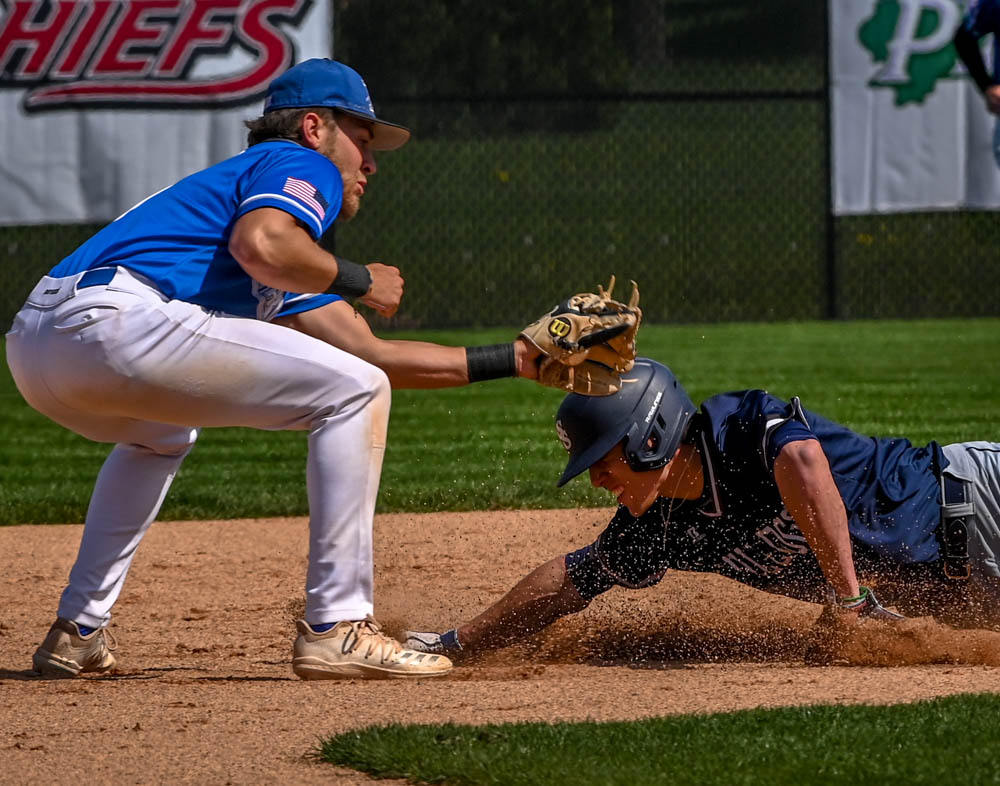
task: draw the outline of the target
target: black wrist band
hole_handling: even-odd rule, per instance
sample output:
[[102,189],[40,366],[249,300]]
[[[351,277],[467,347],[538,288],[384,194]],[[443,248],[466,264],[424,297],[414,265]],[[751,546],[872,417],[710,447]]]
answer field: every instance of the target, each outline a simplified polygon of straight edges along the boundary
[[361,297],[368,293],[372,283],[372,276],[366,267],[355,263],[342,257],[336,257],[338,268],[338,275],[324,293],[353,297]]
[[509,342],[504,344],[470,347],[466,347],[469,383],[507,377],[517,376],[517,368],[514,344]]

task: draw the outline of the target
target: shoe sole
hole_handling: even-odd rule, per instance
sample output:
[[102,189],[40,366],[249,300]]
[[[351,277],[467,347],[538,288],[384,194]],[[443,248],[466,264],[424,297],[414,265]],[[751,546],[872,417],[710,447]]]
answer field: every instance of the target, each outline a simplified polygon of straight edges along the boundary
[[73,678],[84,672],[105,673],[112,670],[117,663],[113,660],[109,664],[81,669],[76,662],[65,659],[45,651],[38,651],[33,656],[32,660],[33,670],[45,677],[63,679]]
[[432,671],[394,669],[356,663],[330,663],[314,658],[295,658],[292,663],[293,672],[301,679],[306,680],[369,679],[413,679],[438,677],[450,672],[451,668]]

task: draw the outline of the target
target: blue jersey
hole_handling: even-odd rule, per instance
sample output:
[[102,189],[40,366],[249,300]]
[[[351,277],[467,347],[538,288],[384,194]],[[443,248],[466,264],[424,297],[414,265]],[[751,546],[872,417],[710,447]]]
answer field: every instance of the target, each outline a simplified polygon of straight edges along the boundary
[[993,49],[993,65],[994,71],[1000,61],[1000,0],[971,0],[961,25],[971,34],[978,39],[990,34],[994,34]]
[[[285,305],[286,293],[260,284],[251,278],[227,250],[235,220],[258,207],[280,208],[297,218],[315,240],[331,227],[342,206],[342,179],[335,165],[320,153],[283,139],[262,142],[227,160],[192,175],[141,202],[99,232],[53,268],[49,275],[62,277],[100,266],[119,265],[146,277],[168,298],[182,300],[232,315],[269,320]],[[327,303],[336,296],[322,296]]]
[[342,300],[343,296],[324,293],[306,293],[306,294],[286,292],[281,306],[275,318],[297,314],[312,310],[336,301]]
[[281,307],[276,316],[287,316],[306,312],[326,305],[332,302],[344,299],[340,296],[321,293],[302,294],[294,293],[286,293]]
[[867,437],[801,408],[796,398],[790,404],[759,389],[718,395],[703,402],[693,426],[694,439],[702,461],[705,484],[700,500],[659,498],[643,516],[633,517],[624,505],[596,543],[567,557],[570,569],[597,549],[609,576],[630,587],[654,583],[668,568],[717,573],[758,588],[808,600],[821,600],[826,582],[816,558],[783,503],[773,472],[774,461],[783,447],[792,441],[819,440],[845,505],[858,574],[877,573],[881,565],[936,561],[940,555],[935,533],[940,517],[939,472],[948,464],[937,443],[915,448],[905,439]]

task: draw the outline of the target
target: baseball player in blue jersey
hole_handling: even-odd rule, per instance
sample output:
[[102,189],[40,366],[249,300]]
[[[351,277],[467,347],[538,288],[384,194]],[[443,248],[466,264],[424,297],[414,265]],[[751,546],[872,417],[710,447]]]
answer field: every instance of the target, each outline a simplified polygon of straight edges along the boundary
[[905,614],[932,615],[952,624],[990,627],[1000,625],[1000,443],[980,442],[914,447],[906,439],[865,437],[803,408],[796,397],[787,403],[760,389],[723,393],[695,406],[666,365],[639,358],[618,394],[600,399],[568,394],[557,413],[556,430],[570,457],[559,486],[588,469],[593,486],[607,488],[621,504],[610,524],[592,544],[543,564],[488,609],[465,624],[445,632],[407,632],[406,646],[430,653],[456,653],[503,645],[587,606],[593,598],[615,586],[638,589],[656,584],[668,569],[717,573],[769,592],[827,604],[825,618],[850,622],[866,616],[895,622],[902,616],[882,605],[881,601]]
[[333,60],[314,59],[295,66],[270,85],[262,117],[249,122],[249,149],[151,196],[96,234],[41,279],[16,317],[5,344],[14,381],[30,406],[88,439],[116,444],[99,474],[89,507],[79,552],[50,631],[34,655],[33,668],[49,677],[108,671],[115,665],[115,644],[106,628],[137,548],[202,427],[242,426],[268,430],[308,430],[307,487],[310,513],[306,605],[293,650],[293,670],[302,679],[435,676],[450,670],[450,660],[409,651],[383,633],[373,618],[372,526],[390,407],[390,386],[438,387],[506,376],[537,377],[537,350],[524,340],[494,347],[466,348],[376,339],[345,297],[354,298],[389,317],[398,309],[404,282],[397,268],[375,263],[363,266],[325,252],[316,242],[335,221],[354,217],[376,166],[372,151],[397,149],[409,139],[409,130],[376,118],[366,85],[357,72]]
[[[971,0],[965,15],[954,36],[954,43],[958,54],[970,75],[983,95],[989,112],[995,115],[1000,115],[1000,86],[998,82],[996,69],[1000,59],[1000,0]],[[990,74],[984,62],[980,48],[980,39],[990,34],[994,36],[992,49],[994,73]],[[1000,166],[1000,120],[995,126],[993,150],[998,164]]]

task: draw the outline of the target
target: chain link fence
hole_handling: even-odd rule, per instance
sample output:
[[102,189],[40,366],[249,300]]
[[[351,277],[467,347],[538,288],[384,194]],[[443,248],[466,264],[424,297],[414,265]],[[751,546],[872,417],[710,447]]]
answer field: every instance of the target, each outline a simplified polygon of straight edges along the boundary
[[[365,74],[380,115],[413,128],[414,140],[400,151],[381,154],[360,215],[323,242],[350,259],[397,264],[408,281],[403,306],[391,324],[372,317],[377,328],[508,326],[533,317],[570,292],[592,289],[615,273],[623,297],[630,278],[639,282],[647,321],[676,322],[1000,315],[996,297],[1000,273],[992,258],[1000,242],[1000,224],[993,213],[930,213],[833,219],[829,212],[829,155],[825,4],[786,0],[518,0],[498,5],[459,0],[338,0],[335,55]],[[5,263],[0,274],[0,316],[8,321],[36,278],[98,228],[90,226],[0,227]]]

